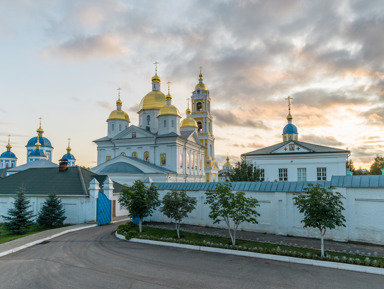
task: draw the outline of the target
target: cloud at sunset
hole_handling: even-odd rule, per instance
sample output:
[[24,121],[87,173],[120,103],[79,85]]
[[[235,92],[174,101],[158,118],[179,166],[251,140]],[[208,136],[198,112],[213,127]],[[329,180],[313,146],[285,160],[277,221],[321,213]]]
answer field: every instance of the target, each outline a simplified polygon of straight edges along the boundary
[[[133,123],[137,123],[137,105],[150,88],[150,79],[154,72],[152,63],[158,60],[163,92],[169,79],[172,83],[173,102],[182,113],[186,110],[185,99],[189,97],[198,80],[199,66],[203,66],[204,81],[210,89],[217,155],[224,156],[231,146],[230,154],[234,156],[260,147],[249,148],[249,144],[271,145],[281,141],[281,132],[286,122],[288,94],[293,97],[292,108],[293,121],[298,128],[300,140],[325,145],[351,148],[353,159],[367,164],[383,147],[365,147],[367,139],[381,134],[384,123],[384,61],[382,55],[384,44],[380,36],[384,28],[384,9],[381,1],[301,1],[202,1],[128,1],[62,1],[44,2],[15,1],[9,9],[16,11],[22,7],[28,11],[15,19],[3,13],[0,22],[12,33],[0,32],[6,36],[10,57],[22,61],[32,78],[20,77],[14,61],[7,62],[4,67],[9,73],[9,79],[3,79],[5,92],[16,99],[38,99],[44,89],[51,91],[50,97],[63,108],[67,99],[75,96],[82,100],[72,108],[82,119],[73,118],[68,125],[75,127],[87,121],[100,128],[89,135],[80,136],[84,143],[105,134],[105,109],[115,109],[116,87],[127,86],[122,95],[123,104]],[[42,107],[32,105],[22,114],[34,119],[45,112],[52,127],[50,132],[54,138],[60,135],[55,129],[53,112],[49,105]],[[13,121],[31,121],[18,119],[9,112],[17,108],[14,103],[3,107],[5,117]],[[85,104],[96,102],[98,111],[90,113]],[[23,82],[27,89],[16,92],[13,87]],[[93,161],[94,155],[84,154],[84,164]],[[58,83],[64,83],[66,88],[57,93]],[[236,144],[231,138],[227,135],[236,135]],[[47,105],[49,98],[39,100]],[[27,132],[37,129],[31,126]],[[261,135],[260,139],[255,139],[254,135]]]

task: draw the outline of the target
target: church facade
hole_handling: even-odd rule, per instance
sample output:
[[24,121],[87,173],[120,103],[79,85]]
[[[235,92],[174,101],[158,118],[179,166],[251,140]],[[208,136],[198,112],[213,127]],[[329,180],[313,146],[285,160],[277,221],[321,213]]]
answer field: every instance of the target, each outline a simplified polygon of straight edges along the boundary
[[291,98],[289,96],[288,101],[289,112],[287,118],[288,123],[283,130],[283,142],[267,147],[246,153],[240,156],[260,170],[260,176],[262,181],[330,181],[333,176],[346,176],[346,163],[350,152],[346,150],[324,146],[299,141],[297,127],[292,123],[291,106],[290,102]]
[[152,90],[141,99],[138,113],[140,121],[138,125],[131,124],[128,114],[122,110],[122,102],[120,98],[120,90],[116,104],[116,110],[112,111],[107,121],[107,136],[94,141],[97,145],[97,166],[91,169],[94,173],[106,173],[114,180],[123,184],[131,184],[136,180],[164,182],[192,182],[217,181],[217,173],[212,165],[215,161],[214,156],[214,139],[212,133],[212,118],[210,114],[210,103],[209,92],[202,80],[202,74],[192,96],[192,114],[188,106],[185,117],[182,121],[180,111],[172,104],[172,97],[168,86],[168,94],[164,95],[160,89],[161,80],[157,73],[157,67],[155,74],[152,78]]

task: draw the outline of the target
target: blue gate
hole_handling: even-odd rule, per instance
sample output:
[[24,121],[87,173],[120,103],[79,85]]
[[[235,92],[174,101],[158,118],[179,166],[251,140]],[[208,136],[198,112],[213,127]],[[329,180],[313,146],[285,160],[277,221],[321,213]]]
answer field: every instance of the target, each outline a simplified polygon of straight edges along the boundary
[[109,224],[112,220],[112,201],[108,199],[106,195],[104,193],[100,192],[99,191],[97,202],[97,221],[98,225]]

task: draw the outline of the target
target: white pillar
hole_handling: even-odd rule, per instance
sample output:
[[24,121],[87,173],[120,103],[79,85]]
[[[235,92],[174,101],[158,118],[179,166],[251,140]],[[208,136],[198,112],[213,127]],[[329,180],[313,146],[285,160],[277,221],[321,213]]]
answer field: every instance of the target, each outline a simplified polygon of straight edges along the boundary
[[110,200],[114,199],[113,198],[113,193],[114,189],[112,180],[108,177],[104,182],[104,186],[103,189],[104,193],[108,198]]
[[95,177],[94,179],[92,179],[89,185],[89,190],[90,206],[90,210],[88,214],[87,213],[87,218],[86,222],[92,221],[96,221],[97,209],[97,201],[99,190],[100,190],[99,183],[96,179]]

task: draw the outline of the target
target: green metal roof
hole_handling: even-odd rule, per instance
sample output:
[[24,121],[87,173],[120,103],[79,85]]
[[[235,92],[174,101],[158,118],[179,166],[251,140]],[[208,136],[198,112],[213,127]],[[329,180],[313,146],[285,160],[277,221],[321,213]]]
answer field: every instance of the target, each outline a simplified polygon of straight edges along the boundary
[[[89,183],[94,177],[100,183],[101,188],[108,175],[99,175],[79,167],[75,166],[76,167],[70,167],[65,171],[61,172],[56,168],[32,168],[4,178],[0,179],[0,194],[16,194],[23,187],[26,195],[45,195],[54,192],[58,195],[72,195],[89,196]],[[121,192],[122,186],[121,184],[114,182],[114,192]]]

